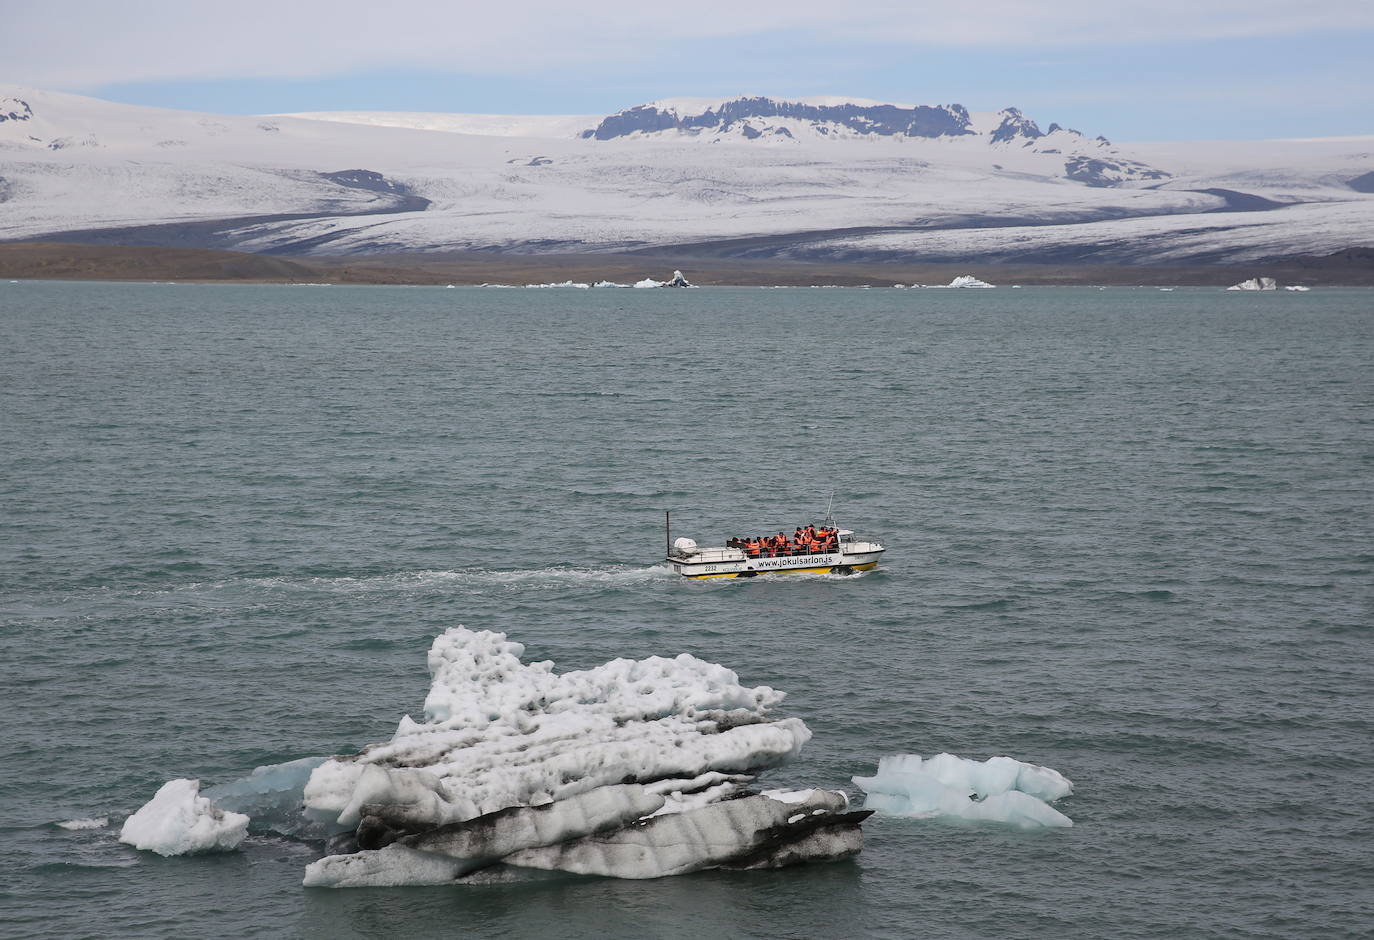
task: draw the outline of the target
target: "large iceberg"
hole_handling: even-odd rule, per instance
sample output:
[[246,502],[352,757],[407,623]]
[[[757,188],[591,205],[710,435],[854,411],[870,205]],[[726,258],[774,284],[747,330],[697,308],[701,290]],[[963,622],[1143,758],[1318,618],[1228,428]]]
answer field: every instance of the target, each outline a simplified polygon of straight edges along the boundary
[[140,849],[152,851],[165,856],[235,849],[244,840],[250,819],[247,815],[220,810],[209,798],[199,795],[199,780],[177,779],[165,783],[150,801],[128,818],[121,829],[119,840]]
[[351,756],[331,758],[313,770],[304,789],[305,809],[354,830],[342,850],[308,866],[305,885],[341,887],[447,883],[496,864],[643,879],[712,867],[760,867],[853,856],[863,844],[859,823],[868,812],[850,812],[843,792],[755,793],[748,788],[758,772],[794,758],[811,735],[799,718],[771,719],[769,713],[785,696],[769,687],[745,688],[730,669],[683,654],[674,658],[618,659],[589,670],[555,674],[552,662],[523,663],[524,647],[500,634],[457,627],[436,638],[428,657],[432,683],[421,722],[404,716],[392,739]]
[[904,754],[882,757],[875,776],[851,778],[866,793],[865,808],[886,814],[1000,823],[1026,828],[1073,826],[1071,819],[1048,804],[1073,793],[1073,783],[1054,770],[1000,755],[981,762],[945,753],[924,760],[920,755]]

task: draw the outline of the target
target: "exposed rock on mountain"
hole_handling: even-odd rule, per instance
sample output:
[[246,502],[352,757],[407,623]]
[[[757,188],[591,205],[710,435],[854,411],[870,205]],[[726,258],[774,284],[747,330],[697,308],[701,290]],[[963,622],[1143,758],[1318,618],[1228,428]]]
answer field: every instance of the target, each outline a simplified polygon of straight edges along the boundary
[[0,123],[8,121],[26,121],[31,119],[33,115],[30,105],[22,99],[11,97],[0,97]]
[[914,106],[830,98],[787,100],[756,96],[725,100],[671,99],[632,107],[604,118],[596,127],[582,131],[581,138],[602,141],[625,139],[689,139],[799,142],[804,138],[828,140],[880,139],[966,140],[1001,149],[1013,147],[1038,154],[1063,154],[1069,157],[1064,176],[1095,187],[1113,186],[1126,181],[1166,179],[1170,174],[1137,161],[1119,158],[1105,136],[1090,140],[1077,131],[1052,123],[1046,131],[1015,107],[996,112],[972,114],[962,105]]
[[[1003,143],[1019,138],[1033,140],[1046,136],[1040,130],[1034,121],[1025,117],[1017,108],[1008,108],[999,113],[1004,118],[991,136],[990,143]],[[1059,125],[1053,124],[1050,131],[1060,130]]]
[[[583,132],[581,137],[608,140],[637,133],[646,134],[670,130],[695,134],[710,131],[726,133],[736,130],[750,140],[764,133],[751,119],[785,118],[808,123],[819,133],[828,136],[841,128],[867,135],[921,137],[927,138],[972,134],[968,111],[959,105],[902,107],[898,105],[871,103],[818,103],[813,100],[788,101],[759,96],[707,103],[668,100],[633,107],[607,117],[596,127]],[[781,127],[784,136],[795,136]]]
[[1065,176],[1070,179],[1097,187],[1109,187],[1128,180],[1156,180],[1169,178],[1170,174],[1150,167],[1140,162],[1122,159],[1106,159],[1079,155],[1072,157],[1065,162]]

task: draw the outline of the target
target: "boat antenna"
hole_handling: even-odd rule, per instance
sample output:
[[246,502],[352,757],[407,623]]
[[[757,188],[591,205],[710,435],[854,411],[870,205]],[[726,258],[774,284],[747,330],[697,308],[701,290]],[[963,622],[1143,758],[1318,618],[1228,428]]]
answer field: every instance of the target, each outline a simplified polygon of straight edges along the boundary
[[834,493],[834,489],[832,488],[827,506],[827,510],[824,520],[824,524],[828,527],[834,527],[834,520],[832,512]]
[[672,549],[670,523],[670,510],[665,510],[665,533],[666,555],[671,555]]

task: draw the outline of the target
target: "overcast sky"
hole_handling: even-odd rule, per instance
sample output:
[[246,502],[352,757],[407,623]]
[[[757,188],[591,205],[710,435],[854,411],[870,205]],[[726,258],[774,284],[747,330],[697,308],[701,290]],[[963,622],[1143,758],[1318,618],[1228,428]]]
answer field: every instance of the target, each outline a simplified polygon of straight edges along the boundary
[[494,2],[257,0],[205,3],[194,0],[0,0],[0,82],[80,93],[137,104],[238,113],[362,109],[496,113],[605,113],[665,96],[842,94],[910,103],[959,103],[978,111],[1016,105],[1044,124],[1053,121],[1119,140],[1374,135],[1374,0],[1152,0],[1148,4],[1089,0],[816,3],[809,0],[702,0],[685,6],[616,0],[583,5],[545,0]]

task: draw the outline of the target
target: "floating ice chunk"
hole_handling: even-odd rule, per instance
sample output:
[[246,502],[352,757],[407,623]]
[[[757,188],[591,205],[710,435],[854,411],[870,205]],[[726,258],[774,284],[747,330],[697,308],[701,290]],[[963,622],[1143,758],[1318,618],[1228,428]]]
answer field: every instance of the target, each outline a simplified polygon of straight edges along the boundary
[[1311,290],[1310,286],[1302,285],[1290,285],[1283,288],[1285,291],[1296,292],[1307,292]]
[[68,830],[75,831],[102,828],[108,825],[108,817],[99,817],[97,818],[79,818],[55,823],[59,827]]
[[636,282],[633,285],[634,288],[647,289],[660,288],[665,286],[665,282],[659,281],[646,277],[646,278]]
[[432,681],[421,722],[404,716],[391,739],[350,757],[330,758],[312,771],[302,793],[307,811],[327,814],[356,830],[352,840],[335,843],[338,851],[360,850],[327,857],[309,866],[305,884],[337,886],[449,883],[498,864],[645,878],[715,866],[757,867],[850,856],[863,845],[857,825],[868,813],[847,813],[847,796],[829,791],[772,791],[769,797],[748,794],[755,772],[794,758],[811,734],[799,719],[772,720],[767,713],[784,695],[768,687],[744,688],[733,671],[683,653],[675,658],[617,659],[593,669],[556,674],[551,662],[523,663],[524,647],[500,634],[458,627],[435,639],[428,658]]
[[1003,823],[1028,828],[1047,826],[1072,826],[1072,820],[1047,804],[1072,793],[1072,783],[1054,770],[1004,757],[996,757],[980,762],[943,753],[923,761],[920,755],[894,755],[881,758],[876,776],[851,778],[866,793],[865,808],[888,814],[927,818],[940,817]]
[[410,828],[458,822],[508,807],[554,802],[613,783],[696,777],[704,773],[745,774],[783,763],[797,754],[811,733],[799,719],[768,720],[767,713],[784,695],[768,687],[745,688],[730,669],[683,654],[675,658],[617,659],[593,669],[556,674],[550,662],[522,663],[524,647],[497,633],[469,631],[459,627],[437,637],[428,657],[433,683],[425,702],[425,722],[403,717],[391,742],[371,746],[353,757],[333,758],[314,770],[303,794],[307,808],[336,813],[341,823],[352,824],[371,814]]
[[207,798],[199,795],[199,780],[177,779],[165,783],[153,798],[125,821],[118,839],[137,848],[168,856],[200,852],[234,849],[244,840],[249,820],[247,815],[222,811]]

